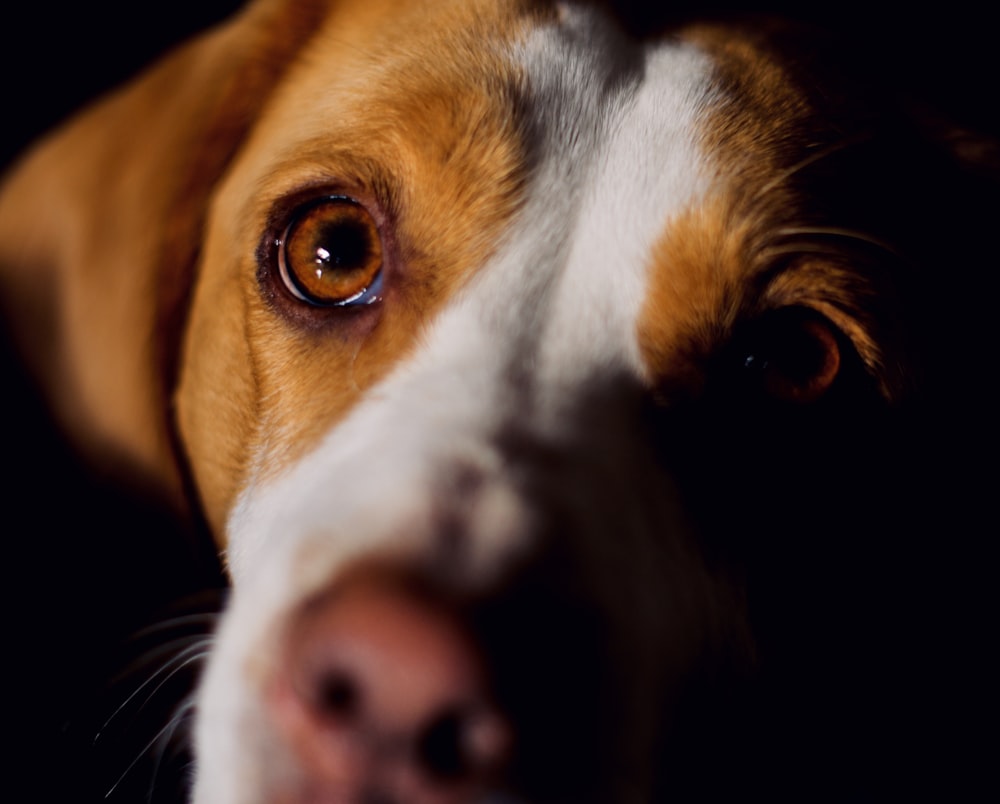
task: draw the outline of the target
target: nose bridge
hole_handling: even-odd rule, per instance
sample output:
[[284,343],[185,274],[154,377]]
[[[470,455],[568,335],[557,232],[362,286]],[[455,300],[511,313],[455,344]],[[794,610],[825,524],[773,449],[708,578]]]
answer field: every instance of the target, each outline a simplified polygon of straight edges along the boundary
[[[641,377],[646,370],[637,343],[637,321],[643,306],[654,247],[674,219],[708,196],[711,170],[702,148],[701,120],[711,100],[710,73],[704,54],[686,46],[650,47],[574,24],[572,13],[567,28],[554,38],[562,57],[557,67],[525,45],[532,107],[543,111],[527,122],[535,155],[535,168],[521,215],[490,265],[477,278],[479,319],[496,327],[492,342],[512,345],[507,372],[531,387],[535,414],[558,426],[561,405],[597,375],[621,372]],[[578,72],[592,79],[577,82],[560,73],[589,60]],[[554,47],[552,39],[545,39],[546,53]]]
[[[705,196],[707,188],[699,135],[701,117],[709,98],[710,69],[703,53],[677,44],[652,46],[630,40],[600,15],[569,7],[555,26],[541,28],[523,40],[515,57],[523,69],[523,133],[533,166],[524,191],[521,209],[491,257],[426,335],[421,353],[402,372],[400,410],[411,409],[415,428],[426,427],[436,435],[419,448],[447,451],[464,439],[481,444],[512,428],[556,438],[568,437],[588,405],[609,415],[629,404],[610,401],[599,386],[622,386],[627,397],[646,372],[637,342],[637,325],[647,284],[652,249],[671,219]],[[598,439],[603,422],[592,422],[594,429],[582,435]],[[434,400],[417,409],[410,400]]]

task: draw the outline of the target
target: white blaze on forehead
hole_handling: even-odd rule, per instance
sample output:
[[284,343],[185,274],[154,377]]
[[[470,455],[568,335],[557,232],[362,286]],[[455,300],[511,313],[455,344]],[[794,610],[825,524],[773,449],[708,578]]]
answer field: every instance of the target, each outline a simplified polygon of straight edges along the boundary
[[[548,122],[553,112],[564,119],[550,130],[543,157],[550,175],[543,169],[530,217],[546,222],[562,250],[553,266],[539,266],[558,282],[547,309],[540,367],[553,381],[540,386],[557,400],[572,394],[571,387],[596,372],[619,367],[638,377],[644,373],[636,338],[636,323],[648,279],[651,249],[673,217],[701,197],[707,182],[698,145],[698,121],[708,94],[710,67],[707,57],[695,48],[674,43],[642,47],[608,33],[609,24],[582,13],[568,13],[562,32],[540,32],[527,47],[528,60],[543,86],[539,94],[561,89],[563,106],[539,104],[538,119]],[[531,236],[520,240],[522,270],[534,271]],[[553,50],[561,50],[559,61],[551,61]],[[576,141],[567,152],[566,140]]]
[[[557,24],[531,32],[512,56],[523,66],[530,175],[524,205],[494,257],[431,327],[416,354],[378,386],[310,454],[279,477],[259,485],[251,479],[230,520],[230,566],[237,588],[265,549],[285,565],[293,551],[325,556],[313,564],[316,581],[352,554],[414,530],[434,515],[429,498],[449,466],[472,467],[484,477],[500,478],[504,463],[489,440],[507,424],[544,431],[561,422],[561,406],[581,385],[610,374],[643,374],[635,327],[646,284],[651,249],[673,217],[698,199],[708,183],[698,145],[698,119],[709,92],[710,61],[695,49],[677,44],[641,46],[610,31],[611,24],[590,10],[572,9]],[[492,520],[510,525],[528,516],[513,496],[499,491],[488,497]],[[477,534],[477,546],[488,553],[516,549],[498,533]]]
[[522,209],[495,254],[431,326],[414,355],[365,395],[360,404],[302,459],[279,475],[252,476],[229,520],[230,567],[235,588],[200,695],[199,754],[205,771],[199,775],[195,801],[232,804],[264,800],[266,784],[251,773],[223,773],[218,768],[264,768],[267,751],[252,736],[266,734],[253,703],[274,651],[268,650],[283,616],[355,555],[385,548],[417,551],[431,538],[442,491],[458,494],[454,469],[480,480],[470,508],[461,511],[468,535],[465,560],[474,572],[501,569],[530,536],[533,514],[506,473],[509,468],[493,437],[510,426],[541,434],[572,426],[572,416],[563,416],[565,404],[591,382],[644,374],[635,334],[648,276],[650,252],[671,221],[704,193],[708,176],[698,147],[701,110],[711,93],[709,58],[683,45],[638,46],[611,32],[613,26],[591,9],[574,6],[566,10],[558,24],[530,32],[511,56],[523,67],[525,128],[530,166]]

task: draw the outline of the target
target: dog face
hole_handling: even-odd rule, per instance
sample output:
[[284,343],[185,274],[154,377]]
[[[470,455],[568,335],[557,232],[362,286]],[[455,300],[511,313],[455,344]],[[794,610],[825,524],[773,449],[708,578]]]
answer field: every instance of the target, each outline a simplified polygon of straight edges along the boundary
[[[174,498],[189,484],[226,560],[235,587],[198,697],[196,804],[268,802],[649,801],[740,789],[749,770],[800,722],[777,704],[776,686],[799,692],[840,670],[833,623],[852,622],[868,600],[870,578],[854,565],[857,548],[881,537],[903,481],[885,479],[899,446],[892,416],[916,386],[919,346],[911,311],[930,209],[914,187],[912,164],[938,170],[922,139],[827,66],[790,28],[689,25],[650,39],[626,34],[609,11],[582,4],[342,2],[330,6],[259,2],[57,136],[8,181],[0,209],[4,265],[32,266],[5,279],[29,321],[59,333],[28,349],[66,422],[91,448],[148,476]],[[141,126],[143,148],[109,146],[107,132]],[[844,675],[819,711],[827,717],[856,690]],[[34,221],[43,199],[60,244]],[[55,281],[64,291],[57,310],[44,289]],[[719,765],[730,774],[706,781],[700,774]],[[122,159],[127,169],[103,172],[108,159]]]

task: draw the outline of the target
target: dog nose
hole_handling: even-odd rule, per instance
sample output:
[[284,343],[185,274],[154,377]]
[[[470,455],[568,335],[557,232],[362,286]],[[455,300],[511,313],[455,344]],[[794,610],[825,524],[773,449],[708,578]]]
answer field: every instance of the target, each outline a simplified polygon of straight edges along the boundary
[[348,579],[299,609],[289,626],[284,658],[269,695],[272,713],[293,755],[293,765],[301,769],[300,792],[292,800],[328,800],[377,803],[448,804],[479,800],[504,765],[510,750],[511,728],[492,699],[483,663],[473,641],[448,608],[408,583],[385,574],[367,573]]

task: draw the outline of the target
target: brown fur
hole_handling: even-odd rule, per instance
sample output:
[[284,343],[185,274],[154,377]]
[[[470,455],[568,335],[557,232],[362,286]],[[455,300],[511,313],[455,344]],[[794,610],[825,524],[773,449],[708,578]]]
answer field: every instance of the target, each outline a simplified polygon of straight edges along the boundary
[[[872,134],[883,119],[854,118],[852,103],[808,73],[810,59],[785,57],[776,29],[712,25],[678,31],[713,58],[720,87],[701,120],[712,191],[667,224],[653,251],[638,338],[649,388],[630,387],[628,427],[671,488],[650,491],[657,504],[676,506],[684,543],[659,557],[680,580],[640,614],[622,606],[635,633],[674,618],[696,648],[671,643],[678,665],[653,696],[640,683],[620,697],[646,719],[626,735],[582,734],[606,755],[623,754],[619,789],[649,787],[655,800],[676,800],[674,784],[743,791],[743,779],[788,790],[842,767],[841,755],[885,758],[880,734],[857,724],[869,705],[901,745],[887,762],[887,779],[925,750],[924,732],[905,733],[913,722],[952,725],[926,694],[966,633],[966,588],[954,541],[981,528],[966,504],[981,494],[956,473],[952,441],[977,442],[977,413],[989,412],[976,358],[986,326],[985,278],[971,273],[997,205],[979,207],[960,194],[973,163],[995,158],[996,150],[957,139],[963,179],[954,180],[947,150]],[[93,460],[156,488],[182,511],[203,513],[220,548],[226,548],[225,520],[246,482],[279,474],[350,412],[363,393],[419,347],[424,328],[487,262],[531,175],[530,133],[521,130],[522,77],[484,43],[514,41],[533,23],[555,13],[528,2],[299,2],[260,0],[231,22],[197,40],[36,147],[0,187],[0,295],[21,347],[66,428]],[[295,303],[261,264],[296,201],[318,191],[351,194],[385,224],[388,282],[382,304],[330,319]],[[816,343],[832,355],[801,395],[821,396],[848,358],[857,358],[859,385],[846,402],[808,406],[671,405],[709,398],[720,355],[739,341],[745,327],[791,307],[826,321]],[[592,644],[595,669],[606,662],[626,683],[659,673],[626,658],[655,650],[635,635],[634,653]],[[625,540],[607,540],[596,572],[626,580],[634,559]],[[938,362],[938,397],[915,395],[918,349]],[[934,203],[913,175],[927,170],[963,203]],[[588,763],[573,753],[551,777],[589,785]],[[550,470],[569,477],[606,466],[570,463],[557,454]],[[655,588],[656,562],[637,572],[636,600]],[[558,717],[573,730],[579,700]],[[552,770],[547,744],[539,753],[542,777]],[[930,622],[948,623],[944,649]],[[677,704],[666,724],[658,696]],[[584,699],[590,715],[607,701]]]
[[[264,1],[223,27],[180,49],[137,83],[107,99],[48,138],[7,178],[0,196],[0,267],[8,312],[24,350],[63,423],[93,458],[158,487],[176,504],[182,504],[182,479],[172,441],[171,400],[177,343],[199,250],[208,197],[258,110],[323,11],[319,2],[306,9]],[[274,26],[283,30],[282,38],[269,35]]]
[[[223,518],[247,472],[275,472],[295,458],[349,409],[360,393],[400,360],[419,338],[421,326],[455,292],[473,267],[481,265],[495,244],[495,235],[517,203],[521,159],[512,136],[509,86],[518,79],[475,43],[477,27],[501,23],[462,4],[419,8],[412,13],[441,15],[430,42],[415,41],[405,15],[393,5],[369,4],[363,14],[331,15],[283,89],[272,101],[216,200],[206,242],[203,277],[195,294],[177,402],[181,429],[211,523],[221,538]],[[302,187],[326,187],[367,199],[397,226],[386,264],[394,283],[385,303],[393,310],[377,327],[363,322],[361,338],[323,337],[313,326],[289,326],[277,311],[294,317],[276,296],[261,298],[252,248],[234,254],[231,243],[257,244],[277,200]],[[368,54],[394,51],[405,64],[390,67],[410,79],[381,100],[358,90],[369,85],[367,72],[387,68]],[[468,70],[468,59],[424,61],[422,54],[474,51],[475,70]],[[246,347],[211,350],[204,346],[237,337]],[[394,177],[386,176],[378,166],[394,164]],[[240,363],[219,364],[224,353]],[[312,69],[322,59],[324,71]]]
[[[326,3],[294,4],[264,1],[213,32],[184,47],[144,78],[53,135],[8,178],[0,198],[0,269],[14,327],[60,417],[89,455],[159,489],[182,505],[185,467],[188,460],[208,519],[219,539],[226,510],[250,463],[266,456],[269,470],[278,468],[347,409],[358,394],[412,346],[421,326],[493,247],[492,236],[516,204],[521,166],[506,87],[517,83],[479,43],[482,27],[515,29],[511,9],[491,4],[419,4],[408,13],[440,17],[431,42],[415,42],[404,11],[390,2],[328,9]],[[397,232],[395,263],[407,266],[393,290],[394,315],[363,345],[305,336],[274,321],[256,287],[256,271],[246,269],[269,218],[271,200],[292,189],[329,183],[332,176],[352,178],[351,191],[381,204],[389,217],[405,209],[406,227]],[[386,68],[372,57],[390,50],[410,66],[393,66],[411,79],[380,104],[360,91],[368,71]],[[372,165],[394,163],[406,181],[393,186]],[[265,442],[260,422],[284,435],[280,444]],[[455,60],[424,60],[426,52],[457,54]],[[324,373],[305,368],[320,363],[342,369]],[[411,186],[423,187],[418,198],[401,194]],[[218,186],[234,159],[233,180]],[[473,148],[459,133],[478,132]],[[310,69],[317,59],[329,66],[319,73]],[[310,75],[322,74],[322,87],[312,85]],[[175,409],[182,445],[175,444]],[[479,70],[467,72],[469,53]]]
[[711,53],[725,91],[710,109],[703,142],[715,169],[714,194],[679,219],[670,221],[652,256],[652,278],[639,327],[640,343],[653,383],[698,394],[707,360],[719,346],[730,341],[740,321],[763,317],[769,312],[797,306],[814,309],[835,324],[848,338],[887,399],[898,400],[906,384],[897,362],[887,361],[881,351],[887,344],[899,349],[903,335],[885,303],[892,304],[890,288],[871,274],[864,262],[839,250],[837,243],[816,248],[809,240],[828,236],[867,239],[869,235],[828,227],[805,216],[802,190],[797,183],[810,166],[854,144],[825,129],[824,112],[804,93],[761,32],[721,26],[694,26],[682,35]]

